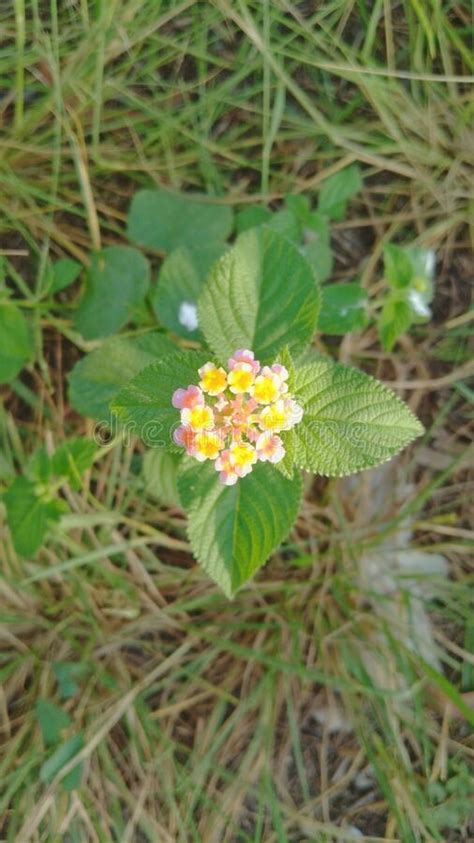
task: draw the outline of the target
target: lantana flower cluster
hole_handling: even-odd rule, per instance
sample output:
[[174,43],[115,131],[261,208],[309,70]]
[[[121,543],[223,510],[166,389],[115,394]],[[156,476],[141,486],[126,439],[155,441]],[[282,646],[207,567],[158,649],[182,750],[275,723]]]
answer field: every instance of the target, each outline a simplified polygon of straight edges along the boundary
[[278,363],[261,367],[251,350],[239,349],[228,361],[228,370],[209,362],[199,369],[199,384],[177,389],[172,396],[172,405],[180,411],[180,424],[173,434],[174,443],[185,448],[187,454],[201,462],[212,460],[223,484],[232,485],[250,473],[258,460],[279,463],[286,453],[280,433],[289,430],[302,420],[303,410],[288,392],[288,370]]

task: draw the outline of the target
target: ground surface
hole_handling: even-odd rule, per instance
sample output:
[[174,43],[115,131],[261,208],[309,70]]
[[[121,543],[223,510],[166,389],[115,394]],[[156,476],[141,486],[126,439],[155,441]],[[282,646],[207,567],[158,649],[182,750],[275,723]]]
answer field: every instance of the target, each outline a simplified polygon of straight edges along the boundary
[[[471,261],[469,249],[469,39],[470,11],[465,3],[239,2],[33,2],[0,10],[0,248],[32,309],[38,268],[47,253],[87,261],[92,248],[122,240],[126,209],[136,186],[154,183],[210,192],[237,206],[256,199],[277,204],[288,191],[312,196],[324,174],[357,160],[364,169],[364,189],[348,220],[334,225],[335,280],[359,276],[372,295],[379,281],[382,243],[393,238],[434,248],[438,257],[432,322],[405,335],[391,354],[382,351],[373,327],[343,340],[320,340],[320,348],[393,384],[425,424],[427,435],[387,467],[347,480],[307,479],[305,502],[289,543],[230,604],[191,560],[180,510],[161,506],[145,489],[140,469],[143,447],[117,444],[96,464],[81,491],[65,490],[72,513],[33,561],[16,556],[0,510],[1,687],[0,692],[0,839],[11,841],[152,843],[308,843],[312,841],[465,841],[474,839],[469,793],[474,749],[465,711],[474,690],[470,609],[469,455],[472,394],[467,379]],[[69,327],[76,290],[55,310],[37,311],[38,361],[0,394],[0,488],[40,442],[48,446],[76,433],[91,433],[91,425],[68,406],[66,375],[88,346]],[[82,785],[71,792],[38,779],[44,753],[34,707],[39,696],[61,705],[84,737]],[[75,663],[76,689],[62,702],[54,662]]]

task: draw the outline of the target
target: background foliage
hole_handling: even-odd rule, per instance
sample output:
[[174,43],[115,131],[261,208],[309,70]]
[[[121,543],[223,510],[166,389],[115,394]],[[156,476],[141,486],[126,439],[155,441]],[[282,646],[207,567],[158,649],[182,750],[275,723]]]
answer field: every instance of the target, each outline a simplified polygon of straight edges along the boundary
[[[472,547],[466,508],[471,490],[467,447],[473,395],[468,383],[470,170],[470,10],[466,3],[324,3],[122,0],[67,3],[16,0],[0,9],[0,286],[1,417],[0,428],[1,542],[1,834],[7,840],[263,842],[366,839],[459,841],[469,839],[471,740],[467,723],[473,683],[468,560]],[[105,265],[95,266],[90,253],[142,248],[124,236],[131,196],[153,185],[214,195],[224,219],[233,206],[237,231],[264,219],[298,239],[298,218],[315,236],[304,246],[317,260],[332,308],[342,283],[356,285],[346,297],[358,318],[357,331],[337,340],[341,322],[327,326],[317,348],[393,384],[422,418],[427,436],[398,462],[356,479],[307,481],[303,507],[290,541],[265,569],[257,583],[228,605],[191,561],[173,485],[151,483],[142,446],[114,437],[90,458],[76,456],[56,457],[64,443],[91,437],[90,401],[99,419],[126,371],[131,377],[149,361],[150,344],[168,342],[128,330],[117,340],[81,332],[82,292],[100,297]],[[51,532],[34,557],[15,546],[15,531],[6,525],[6,510],[32,500],[25,514],[37,524],[40,504],[48,510]],[[406,250],[435,250],[437,270],[422,292],[433,318],[418,325],[409,292],[418,275]],[[156,273],[165,273],[161,242],[145,243],[150,272],[150,306],[127,299],[141,330],[157,328]],[[353,166],[351,197],[329,194],[326,180]],[[107,343],[119,343],[122,365],[110,365]],[[113,333],[123,323],[123,299],[111,313]],[[49,509],[59,494],[68,512]],[[98,369],[108,374],[88,391]]]

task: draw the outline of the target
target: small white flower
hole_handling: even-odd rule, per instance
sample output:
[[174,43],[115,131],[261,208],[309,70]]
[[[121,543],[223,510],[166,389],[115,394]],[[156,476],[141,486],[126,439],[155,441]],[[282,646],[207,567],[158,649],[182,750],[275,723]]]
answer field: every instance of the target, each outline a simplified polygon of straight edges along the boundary
[[421,294],[416,290],[413,289],[409,291],[408,297],[413,309],[418,316],[425,318],[429,318],[431,314],[430,310],[427,306]]
[[179,308],[178,319],[181,325],[183,325],[189,332],[196,330],[198,327],[198,322],[197,309],[196,305],[191,302],[183,301]]

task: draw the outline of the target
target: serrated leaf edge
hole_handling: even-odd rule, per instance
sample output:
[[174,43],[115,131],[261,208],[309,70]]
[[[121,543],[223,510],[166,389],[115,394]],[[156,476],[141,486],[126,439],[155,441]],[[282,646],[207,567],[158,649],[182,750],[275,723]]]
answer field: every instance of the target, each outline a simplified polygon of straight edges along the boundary
[[[404,409],[416,424],[413,432],[418,428],[419,432],[414,434],[410,440],[399,448],[397,451],[375,465],[367,468],[358,468],[348,472],[336,473],[316,472],[295,459],[294,466],[309,473],[328,478],[338,478],[351,476],[359,473],[363,471],[371,470],[390,461],[394,458],[405,448],[419,437],[425,433],[425,429],[422,423],[408,405],[388,384],[353,366],[349,366],[332,360],[328,355],[324,358],[329,363],[349,369],[363,374],[385,392],[388,392]],[[295,367],[294,373],[296,377],[298,373],[303,367]],[[298,401],[298,393],[296,392],[295,397]],[[311,365],[306,363],[305,368]],[[305,409],[302,401],[303,411]]]

